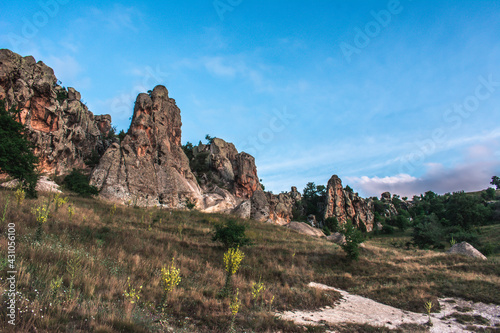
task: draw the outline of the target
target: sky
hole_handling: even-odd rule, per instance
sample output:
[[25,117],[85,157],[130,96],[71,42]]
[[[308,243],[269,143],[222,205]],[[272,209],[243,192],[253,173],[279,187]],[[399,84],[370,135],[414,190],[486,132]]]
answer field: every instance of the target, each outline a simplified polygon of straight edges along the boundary
[[204,141],[206,133],[234,143],[237,149],[255,156],[258,174],[267,190],[278,193],[296,185],[300,191],[309,182],[324,186],[334,173],[362,196],[377,196],[386,191],[408,197],[430,190],[440,193],[486,189],[493,175],[500,175],[500,1],[423,1],[399,0],[381,1],[287,0],[121,1],[17,0],[0,3],[0,45],[24,56],[31,55],[53,68],[62,85],[75,88],[82,93],[82,99],[94,114],[110,114],[117,130],[128,129],[136,96],[160,84],[165,85],[181,110],[183,143]]

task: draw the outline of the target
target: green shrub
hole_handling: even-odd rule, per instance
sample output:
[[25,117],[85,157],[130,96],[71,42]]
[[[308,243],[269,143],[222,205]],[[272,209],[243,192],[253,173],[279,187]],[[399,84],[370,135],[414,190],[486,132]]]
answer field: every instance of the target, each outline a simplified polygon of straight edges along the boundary
[[357,260],[359,257],[359,245],[364,241],[364,237],[363,233],[354,226],[349,219],[342,227],[340,232],[345,235],[345,244],[341,245],[342,249],[346,252],[348,260]]
[[338,219],[335,217],[329,217],[327,218],[326,218],[324,223],[326,228],[327,227],[332,232],[338,232],[339,230],[339,226]]
[[67,189],[80,195],[80,196],[87,197],[98,194],[98,189],[94,186],[89,185],[89,181],[88,177],[79,170],[74,169],[71,173],[64,178],[64,184]]
[[246,225],[240,224],[233,220],[228,220],[225,225],[220,224],[215,226],[215,233],[212,240],[222,243],[225,248],[235,248],[246,245],[250,244],[250,239],[245,236]]
[[61,104],[67,99],[68,99],[68,92],[67,92],[65,87],[62,88],[64,89],[57,91],[57,97],[56,97],[60,105]]

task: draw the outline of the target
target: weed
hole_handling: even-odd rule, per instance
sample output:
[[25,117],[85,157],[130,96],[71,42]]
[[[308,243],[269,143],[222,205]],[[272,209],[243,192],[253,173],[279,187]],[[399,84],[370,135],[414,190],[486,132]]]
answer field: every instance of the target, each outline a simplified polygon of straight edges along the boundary
[[66,196],[65,198],[61,197],[60,193],[58,193],[54,196],[53,203],[54,201],[55,212],[57,212],[60,207],[61,207],[68,202],[68,198]]
[[32,210],[34,211],[32,211],[35,216],[37,223],[37,228],[35,236],[35,241],[38,242],[40,241],[43,233],[43,225],[47,222],[49,213],[49,210],[47,206],[39,206],[36,208]]
[[24,190],[20,187],[14,193],[16,200],[18,209],[20,207],[25,199],[26,194]]
[[254,306],[258,306],[257,305],[259,298],[261,298],[261,301],[260,308],[262,308],[264,300],[262,296],[262,294],[265,290],[266,289],[263,282],[262,283],[260,278],[259,277],[259,282],[255,283],[256,282],[252,283],[252,297],[254,302]]
[[227,297],[230,292],[232,287],[231,285],[232,277],[238,270],[240,266],[241,262],[244,258],[244,254],[239,248],[233,249],[235,248],[230,248],[224,255],[223,259],[225,267],[226,273],[226,281],[223,289],[221,293],[221,297]]
[[238,297],[239,293],[239,289],[236,289],[236,293],[233,296],[229,305],[229,308],[231,312],[232,318],[231,316],[231,321],[230,332],[236,332],[234,328],[235,319],[237,314],[238,314],[241,304],[241,302]]
[[68,209],[68,215],[70,224],[72,221],[73,216],[75,213],[75,211],[72,205],[69,205],[67,209]]
[[433,305],[432,301],[429,301],[425,303],[425,309],[428,316],[428,326],[433,326],[431,319],[431,312]]
[[11,196],[7,197],[5,202],[4,207],[2,218],[1,220],[2,224],[5,222],[6,217],[9,204],[9,201],[10,197]]
[[169,268],[162,267],[161,272],[161,279],[163,286],[164,295],[163,300],[163,306],[166,306],[167,298],[168,294],[172,292],[175,288],[181,281],[180,273],[180,269],[176,268],[174,264],[174,258],[172,258],[172,262]]

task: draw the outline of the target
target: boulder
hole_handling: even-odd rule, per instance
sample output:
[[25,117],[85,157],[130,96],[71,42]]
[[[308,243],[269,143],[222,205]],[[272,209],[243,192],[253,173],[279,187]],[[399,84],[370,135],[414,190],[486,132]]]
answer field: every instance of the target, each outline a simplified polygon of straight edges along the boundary
[[471,245],[469,243],[465,242],[461,242],[454,245],[446,252],[449,254],[458,254],[467,256],[472,257],[483,260],[487,260],[487,257],[485,256]]
[[344,235],[338,232],[335,232],[328,236],[326,236],[326,239],[330,241],[339,245],[342,245],[346,243],[346,239]]
[[233,209],[232,214],[237,216],[241,218],[248,219],[251,217],[251,200],[245,200],[236,207]]
[[[61,190],[59,189],[59,185],[45,176],[41,176],[38,181],[36,187],[36,191],[42,192],[61,193]],[[19,182],[18,180],[11,180],[0,184],[0,187],[8,188],[13,189],[18,186]]]
[[324,219],[331,217],[336,217],[340,226],[350,220],[359,228],[365,228],[369,232],[373,230],[374,220],[373,205],[372,201],[363,199],[357,194],[346,190],[342,187],[342,183],[340,179],[337,175],[333,175],[328,182],[326,193]]
[[163,86],[159,85],[154,88],[150,95],[143,93],[139,94],[136,100],[130,129],[120,144],[116,143],[109,147],[92,173],[90,183],[98,188],[101,196],[109,200],[120,202],[126,202],[131,201],[140,206],[152,206],[157,205],[172,208],[183,208],[191,201],[200,208],[205,208],[203,200],[213,200],[217,206],[224,199],[225,193],[219,192],[221,198],[203,198],[200,189],[194,176],[190,169],[188,159],[181,147],[181,120],[180,111],[173,99],[168,97],[168,90]]
[[319,229],[312,227],[306,223],[302,222],[295,222],[293,221],[286,225],[287,229],[288,228],[296,231],[302,234],[303,234],[315,237],[325,237],[325,234]]
[[110,143],[105,138],[111,126],[111,117],[103,116],[96,121],[96,118],[80,100],[82,96],[73,88],[66,89],[59,85],[53,70],[40,61],[36,62],[32,56],[23,57],[7,49],[0,49],[0,99],[5,99],[7,108],[13,107],[19,109],[18,121],[26,125],[29,130],[29,139],[36,146],[35,153],[39,158],[38,172],[47,173],[64,174],[70,172],[73,168],[88,169],[85,162],[95,151],[102,155]]

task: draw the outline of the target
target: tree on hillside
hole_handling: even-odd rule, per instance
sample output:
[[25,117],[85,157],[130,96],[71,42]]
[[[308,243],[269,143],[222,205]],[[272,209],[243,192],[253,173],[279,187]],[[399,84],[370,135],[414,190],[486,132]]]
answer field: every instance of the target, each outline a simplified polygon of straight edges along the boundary
[[5,106],[5,101],[0,101],[0,171],[5,173],[19,180],[23,187],[30,197],[36,197],[36,186],[38,179],[38,175],[36,171],[36,167],[38,160],[33,151],[33,145],[28,139],[27,134],[28,130],[24,125],[18,122],[15,118],[19,111],[12,108],[8,111]]
[[491,183],[489,184],[494,185],[495,185],[497,190],[500,189],[500,177],[496,176],[493,176],[492,179]]

